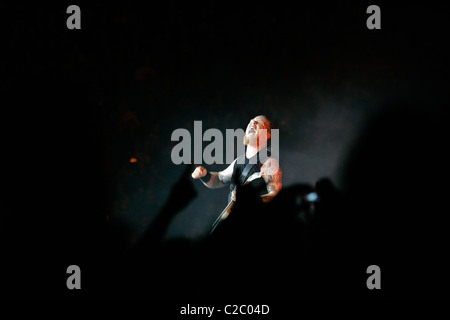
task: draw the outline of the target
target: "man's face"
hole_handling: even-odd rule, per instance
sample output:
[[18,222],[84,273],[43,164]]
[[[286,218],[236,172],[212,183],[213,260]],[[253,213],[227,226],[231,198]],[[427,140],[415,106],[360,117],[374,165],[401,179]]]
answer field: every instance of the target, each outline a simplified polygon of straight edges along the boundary
[[[258,138],[260,138],[263,129],[267,129],[266,121],[267,121],[264,117],[258,116],[252,119],[251,119],[246,129],[244,139],[244,144],[247,145],[254,142],[258,141]],[[267,140],[271,136],[267,133]]]

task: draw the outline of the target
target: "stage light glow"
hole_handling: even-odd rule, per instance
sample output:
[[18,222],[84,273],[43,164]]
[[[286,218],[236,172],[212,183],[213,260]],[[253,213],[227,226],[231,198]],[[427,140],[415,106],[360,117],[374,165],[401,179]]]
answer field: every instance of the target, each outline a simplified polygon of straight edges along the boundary
[[308,194],[307,194],[306,198],[308,202],[314,202],[318,201],[319,197],[317,193],[313,192],[312,192]]

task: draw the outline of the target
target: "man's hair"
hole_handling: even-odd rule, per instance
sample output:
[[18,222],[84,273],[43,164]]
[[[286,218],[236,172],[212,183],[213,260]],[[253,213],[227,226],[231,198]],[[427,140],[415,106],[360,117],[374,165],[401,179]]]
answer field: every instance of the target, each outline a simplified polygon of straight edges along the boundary
[[271,121],[266,117],[268,116],[263,115],[259,115],[256,117],[263,117],[264,119],[264,124],[265,128],[267,131],[267,135],[268,137],[270,133],[270,137],[267,140],[267,148],[270,152],[271,148],[271,140],[272,136],[271,131],[273,129],[273,125],[272,121]]
[[[259,115],[256,117],[263,117],[265,119],[264,122],[267,132],[267,134],[271,136],[271,129],[273,128],[273,124],[272,121],[271,121],[264,115]],[[271,138],[267,139],[270,140],[270,139]]]

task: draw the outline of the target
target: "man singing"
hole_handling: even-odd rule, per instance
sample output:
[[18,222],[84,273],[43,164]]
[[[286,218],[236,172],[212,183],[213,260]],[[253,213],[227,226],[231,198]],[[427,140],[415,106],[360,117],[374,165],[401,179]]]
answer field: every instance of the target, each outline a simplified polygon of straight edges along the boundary
[[236,201],[236,189],[238,185],[244,185],[249,179],[256,176],[264,179],[266,186],[267,192],[261,196],[263,203],[269,202],[278,194],[282,187],[282,172],[279,166],[278,160],[270,156],[270,152],[268,149],[268,142],[270,142],[272,124],[265,116],[261,115],[250,120],[245,132],[243,142],[246,147],[245,152],[233,161],[225,170],[218,172],[208,172],[204,167],[200,166],[195,169],[192,174],[192,178],[199,179],[209,188],[213,189],[220,188],[230,185],[229,201]]

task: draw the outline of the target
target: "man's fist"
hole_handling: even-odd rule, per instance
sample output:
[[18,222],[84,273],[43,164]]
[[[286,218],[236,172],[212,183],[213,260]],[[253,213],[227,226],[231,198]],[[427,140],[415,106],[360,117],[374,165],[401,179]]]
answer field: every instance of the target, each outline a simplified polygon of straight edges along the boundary
[[201,166],[198,166],[193,172],[191,175],[193,179],[198,179],[203,177],[207,174],[207,170]]

